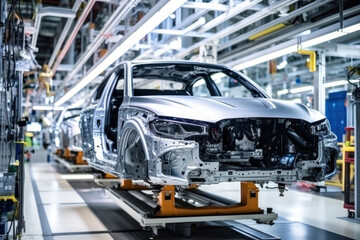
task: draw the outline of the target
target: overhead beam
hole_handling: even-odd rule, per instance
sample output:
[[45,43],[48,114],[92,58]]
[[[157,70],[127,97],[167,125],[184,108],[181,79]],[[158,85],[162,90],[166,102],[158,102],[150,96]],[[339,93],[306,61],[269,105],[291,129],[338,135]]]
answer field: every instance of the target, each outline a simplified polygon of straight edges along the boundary
[[[285,39],[290,38],[307,30],[318,27],[336,20],[338,19],[338,13],[331,16],[326,18],[325,18],[313,23],[305,24],[301,26],[295,27],[290,31],[274,37],[264,42],[256,42],[252,43],[252,46],[245,45],[244,48],[240,49],[235,52],[236,50],[234,50],[226,54],[220,56],[218,62],[222,64],[226,64],[238,59],[242,58],[245,56],[257,51],[261,51],[265,48]],[[360,12],[360,5],[344,11],[344,17]],[[223,48],[220,45],[219,48]]]
[[244,19],[239,22],[232,25],[216,33],[212,36],[192,45],[191,47],[184,49],[183,49],[176,55],[175,56],[176,59],[181,59],[188,55],[188,54],[209,42],[212,41],[218,40],[233,33],[258,21],[264,18],[269,15],[273,14],[274,11],[280,8],[291,4],[298,1],[299,0],[281,0],[283,1],[279,1],[272,5],[267,7],[262,10],[255,13]]
[[82,89],[91,82],[102,72],[106,69],[116,61],[132,47],[145,36],[149,33],[164,20],[177,9],[187,1],[185,0],[161,0],[152,8],[150,10],[140,21],[136,23],[134,27],[130,29],[124,37],[108,51],[108,53],[93,66],[88,72],[74,87],[58,100],[56,101],[55,106],[59,106],[63,104],[75,95]]
[[298,39],[292,39],[288,41],[281,43],[270,48],[265,49],[243,57],[237,60],[229,62],[227,65],[231,66],[238,70],[250,67],[260,63],[268,61],[285,55],[296,51],[300,49],[304,49],[315,46],[321,43],[344,36],[348,33],[354,32],[360,30],[360,15],[355,17],[351,18],[344,21],[344,32],[338,32],[338,24],[334,24],[327,27],[321,29],[308,35],[301,37],[300,46]]
[[[57,55],[67,35],[72,24],[74,19],[73,18],[69,18],[66,22],[66,23],[60,36],[58,40],[51,56],[49,62],[49,66],[52,66]],[[78,10],[82,1],[83,0],[76,0],[72,8],[72,11],[76,13]]]
[[[170,30],[179,30],[191,24],[196,21],[201,17],[207,13],[208,13],[209,10],[198,10],[198,11],[182,20],[180,24],[178,24]],[[140,60],[145,58],[151,55],[154,51],[154,49],[148,49],[148,50],[144,52],[135,58],[135,60]],[[220,4],[226,0],[213,0],[209,3],[220,3]],[[173,37],[170,38],[166,40],[167,44],[168,43],[175,38]],[[211,36],[206,36],[207,32],[203,35],[207,38]],[[152,32],[157,31],[155,28]],[[191,32],[187,33],[190,34],[191,34]],[[168,34],[171,35],[173,34]]]
[[353,58],[360,59],[360,46],[356,45],[336,44],[325,44],[327,45],[322,45],[316,48],[322,50],[325,52],[326,56],[330,56],[346,58]]
[[286,16],[280,17],[266,24],[264,24],[259,27],[240,35],[219,46],[218,50],[220,51],[249,38],[254,35],[266,30],[279,24],[283,23],[300,15],[304,13],[319,7],[328,3],[332,1],[333,0],[324,0],[320,1],[317,1],[313,2],[293,11]]
[[139,0],[122,0],[119,4],[118,8],[114,12],[109,18],[94,40],[92,42],[87,48],[83,55],[78,59],[74,66],[73,70],[65,77],[64,81],[64,85],[78,73],[87,61],[101,45],[104,41],[111,33],[112,30],[134,7],[138,4]]
[[89,0],[82,12],[82,13],[75,25],[63,48],[60,52],[60,53],[56,59],[55,63],[52,66],[52,72],[55,73],[57,69],[58,65],[59,65],[65,56],[71,45],[77,34],[91,10],[96,1],[97,0]]
[[31,45],[32,47],[36,47],[36,45],[40,28],[42,17],[50,16],[54,17],[71,18],[75,18],[76,12],[73,12],[71,9],[58,7],[44,7],[39,9],[36,15],[34,26],[36,30],[35,31],[32,37],[32,41]]
[[249,0],[245,0],[239,4],[235,6],[234,6],[228,11],[213,19],[200,28],[198,32],[200,33],[204,33],[209,30],[217,26],[230,19],[244,11],[248,9],[262,1],[263,0],[252,0],[254,1]]

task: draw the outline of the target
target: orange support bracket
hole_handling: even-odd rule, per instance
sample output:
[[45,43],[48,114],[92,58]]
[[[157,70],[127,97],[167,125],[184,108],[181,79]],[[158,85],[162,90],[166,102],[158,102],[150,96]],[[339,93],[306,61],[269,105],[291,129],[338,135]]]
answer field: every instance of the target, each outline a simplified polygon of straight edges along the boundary
[[88,162],[84,161],[83,157],[83,153],[84,152],[81,151],[77,152],[75,160],[75,164],[82,165],[87,165],[87,163]]
[[149,190],[149,188],[145,186],[141,185],[133,184],[133,183],[131,179],[123,179],[122,178],[121,183],[119,188],[122,190]]
[[116,176],[109,173],[105,173],[103,178],[108,179],[118,179],[118,177],[116,177]]
[[57,149],[55,153],[56,155],[61,156],[62,152],[62,150],[61,149]]
[[193,207],[180,207],[175,205],[175,186],[164,186],[161,191],[158,198],[158,204],[160,207],[160,209],[156,216],[185,216],[224,215],[263,213],[263,210],[258,207],[258,193],[259,191],[255,184],[251,182],[241,182],[241,203],[225,206],[215,206]]
[[69,148],[65,148],[64,151],[64,158],[66,159],[70,159],[71,157],[71,153]]

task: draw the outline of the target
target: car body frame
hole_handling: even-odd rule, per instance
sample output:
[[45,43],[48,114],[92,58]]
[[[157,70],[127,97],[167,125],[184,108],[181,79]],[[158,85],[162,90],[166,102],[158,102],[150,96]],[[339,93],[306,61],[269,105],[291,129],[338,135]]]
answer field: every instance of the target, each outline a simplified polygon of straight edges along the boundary
[[[144,180],[153,185],[169,185],[186,186],[190,184],[211,184],[234,181],[252,181],[261,183],[273,181],[283,185],[299,180],[322,181],[326,176],[334,172],[336,158],[338,153],[336,136],[331,132],[329,124],[325,117],[317,111],[309,109],[302,104],[272,99],[254,82],[241,73],[220,65],[182,61],[154,61],[152,62],[124,62],[117,66],[107,75],[83,110],[80,121],[84,155],[90,166],[125,179]],[[249,96],[240,98],[224,97],[214,81],[215,76],[226,79],[227,84],[235,84],[237,90],[246,92]],[[183,82],[181,89],[160,90],[145,80],[156,81],[160,78]],[[194,96],[199,87],[205,89],[206,96]],[[175,82],[165,86],[173,87],[179,83]],[[150,89],[141,89],[144,84]]]
[[49,129],[50,137],[50,143],[51,151],[54,152],[58,150],[63,150],[67,148],[74,151],[81,151],[82,144],[81,141],[81,135],[79,125],[78,123],[80,119],[80,114],[83,107],[74,107],[72,108],[65,108],[60,112],[55,115],[51,125]]

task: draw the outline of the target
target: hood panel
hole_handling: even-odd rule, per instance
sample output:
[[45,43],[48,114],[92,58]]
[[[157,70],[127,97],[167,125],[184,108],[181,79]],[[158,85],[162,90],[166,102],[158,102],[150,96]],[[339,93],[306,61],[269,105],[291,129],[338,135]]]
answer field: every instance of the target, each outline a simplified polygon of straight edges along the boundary
[[292,102],[265,98],[235,98],[213,97],[176,96],[142,96],[138,97],[131,97],[128,105],[131,107],[139,107],[153,112],[159,116],[181,118],[215,123],[223,119],[242,118],[288,118],[304,120],[311,123],[324,119],[326,117],[319,112],[307,108],[304,105]]

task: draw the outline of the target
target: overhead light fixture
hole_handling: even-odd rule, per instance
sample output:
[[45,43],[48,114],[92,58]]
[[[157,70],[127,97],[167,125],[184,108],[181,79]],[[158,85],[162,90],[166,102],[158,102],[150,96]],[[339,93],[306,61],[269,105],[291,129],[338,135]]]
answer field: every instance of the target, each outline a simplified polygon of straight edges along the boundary
[[312,86],[305,86],[303,87],[302,87],[290,89],[290,93],[293,93],[291,94],[306,92],[315,90],[314,89],[314,87]]
[[[241,70],[246,68],[251,67],[264,62],[283,56],[297,51],[299,46],[297,45],[294,45],[287,47],[279,50],[248,61],[246,61],[235,66],[233,68],[237,70]],[[358,23],[346,28],[323,35],[322,36],[310,39],[301,43],[301,48],[303,49],[311,47],[327,41],[329,41],[343,36],[350,33],[360,30],[360,23]]]
[[348,84],[348,81],[344,80],[341,80],[337,81],[324,83],[324,87],[327,88],[331,87],[342,86]]
[[278,96],[283,95],[284,95],[288,93],[290,91],[288,89],[285,89],[277,91],[277,95],[280,95]]
[[277,69],[280,70],[285,68],[285,66],[289,63],[285,60],[283,60],[278,66],[277,64]]
[[96,65],[92,67],[86,75],[69,91],[56,102],[54,106],[59,106],[67,101],[97,77],[101,73],[106,69],[138,42],[149,33],[164,20],[177,9],[183,5],[187,0],[163,0],[156,4],[134,27],[129,31],[127,35],[122,38]]
[[44,110],[53,111],[61,111],[65,108],[60,106],[43,105],[35,105],[33,106],[32,107],[33,110],[37,110],[42,111],[40,110],[46,111]]

